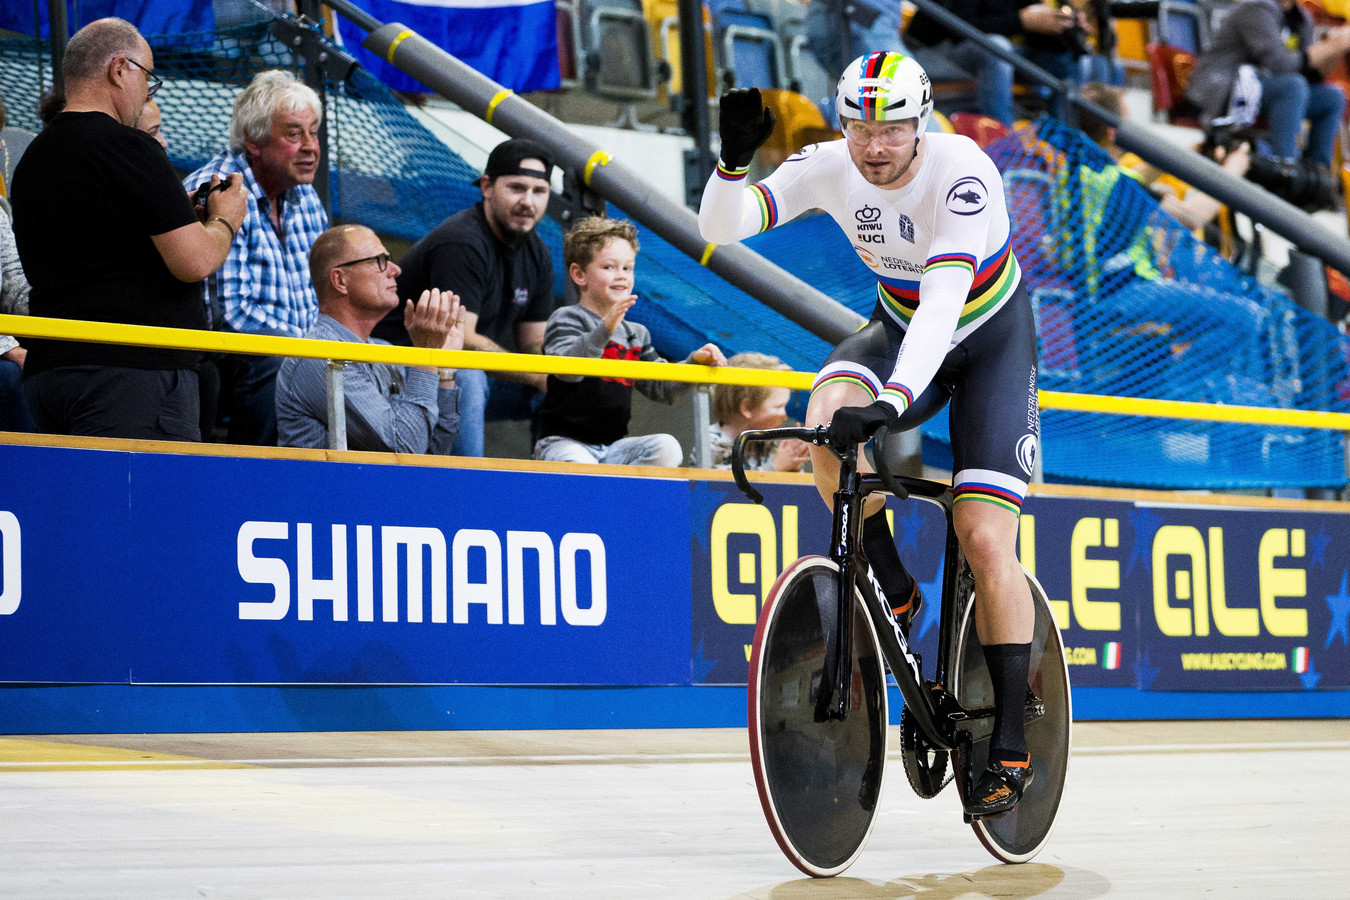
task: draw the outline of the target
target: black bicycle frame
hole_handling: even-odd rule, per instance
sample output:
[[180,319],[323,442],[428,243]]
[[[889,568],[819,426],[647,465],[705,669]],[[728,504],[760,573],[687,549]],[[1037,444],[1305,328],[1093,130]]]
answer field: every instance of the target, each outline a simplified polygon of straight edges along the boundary
[[[877,436],[877,475],[865,475],[858,470],[856,448],[838,448],[825,427],[748,431],[739,436],[733,458],[733,474],[739,488],[752,502],[763,503],[763,497],[745,478],[742,453],[745,442],[791,437],[829,448],[840,460],[839,490],[835,494],[829,557],[839,566],[836,639],[826,649],[823,686],[830,685],[816,699],[817,720],[847,716],[852,685],[854,606],[851,592],[856,588],[863,598],[891,672],[920,733],[935,749],[952,750],[960,739],[957,723],[991,716],[992,709],[963,710],[958,707],[943,709],[939,707],[951,682],[949,667],[956,638],[958,585],[963,559],[952,521],[953,496],[948,486],[927,480],[891,475],[885,464],[885,431]],[[882,490],[906,500],[911,494],[934,502],[943,508],[946,525],[943,584],[935,683],[943,688],[940,693],[926,688],[919,661],[881,598],[857,541],[865,496]]]

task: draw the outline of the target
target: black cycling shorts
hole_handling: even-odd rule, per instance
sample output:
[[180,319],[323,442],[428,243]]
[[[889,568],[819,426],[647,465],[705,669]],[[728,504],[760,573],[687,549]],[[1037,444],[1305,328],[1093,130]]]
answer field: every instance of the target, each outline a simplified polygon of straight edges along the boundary
[[[1039,408],[1037,396],[1037,347],[1034,318],[1027,289],[1022,283],[996,314],[948,352],[932,383],[901,416],[900,426],[903,431],[917,427],[950,402],[949,421],[953,456],[953,484],[956,501],[979,499],[1018,512],[1034,470],[1039,436]],[[813,388],[843,382],[859,384],[875,400],[893,371],[904,332],[887,318],[876,318],[837,345],[822,368]]]

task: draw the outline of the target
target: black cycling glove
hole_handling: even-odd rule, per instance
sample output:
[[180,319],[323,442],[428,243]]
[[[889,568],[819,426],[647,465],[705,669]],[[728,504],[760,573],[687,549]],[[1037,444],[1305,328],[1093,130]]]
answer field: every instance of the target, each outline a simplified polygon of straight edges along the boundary
[[837,440],[845,444],[858,444],[868,441],[880,427],[894,428],[900,416],[891,404],[882,401],[878,401],[864,407],[842,407],[833,414],[831,425],[832,433]]
[[775,117],[772,111],[763,106],[760,90],[755,88],[729,90],[722,95],[720,103],[719,128],[721,139],[721,160],[729,168],[734,170],[747,168],[753,159],[755,151],[772,135],[775,123]]

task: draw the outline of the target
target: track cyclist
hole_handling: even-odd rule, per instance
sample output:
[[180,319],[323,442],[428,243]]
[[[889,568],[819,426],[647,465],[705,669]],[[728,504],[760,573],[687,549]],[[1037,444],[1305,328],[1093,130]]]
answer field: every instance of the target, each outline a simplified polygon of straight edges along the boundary
[[[843,440],[865,442],[883,425],[895,431],[915,428],[950,402],[956,532],[976,581],[976,627],[994,688],[996,715],[988,766],[964,799],[966,814],[979,818],[1011,811],[1034,776],[1020,712],[1025,702],[1034,613],[1029,588],[1016,554],[1019,514],[1036,458],[1039,427],[1036,338],[1031,304],[1010,244],[1010,224],[998,169],[975,143],[962,135],[924,132],[933,109],[931,84],[921,65],[901,52],[877,52],[858,58],[846,69],[837,86],[837,112],[844,139],[803,148],[760,183],[748,186],[746,176],[755,151],[773,131],[774,119],[756,88],[731,90],[720,99],[720,160],[703,193],[698,223],[705,239],[719,244],[739,241],[818,207],[833,217],[877,280],[877,301],[868,324],[835,347],[814,381],[806,425],[830,423]],[[884,495],[872,494],[864,509],[863,548],[899,625],[907,630],[923,601],[917,585],[901,562],[884,515]],[[828,448],[812,447],[815,484],[828,505],[838,485],[838,461]]]

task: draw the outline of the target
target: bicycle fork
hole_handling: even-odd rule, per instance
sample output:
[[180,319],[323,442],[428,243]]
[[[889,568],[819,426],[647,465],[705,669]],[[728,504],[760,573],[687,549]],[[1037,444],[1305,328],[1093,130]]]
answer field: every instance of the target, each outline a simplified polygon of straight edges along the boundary
[[833,642],[827,642],[821,689],[817,699],[815,719],[820,721],[845,719],[849,711],[853,678],[853,654],[855,559],[855,535],[859,533],[864,495],[855,459],[845,458],[841,460],[841,489],[834,494],[830,556],[840,563],[836,602],[837,623]]

